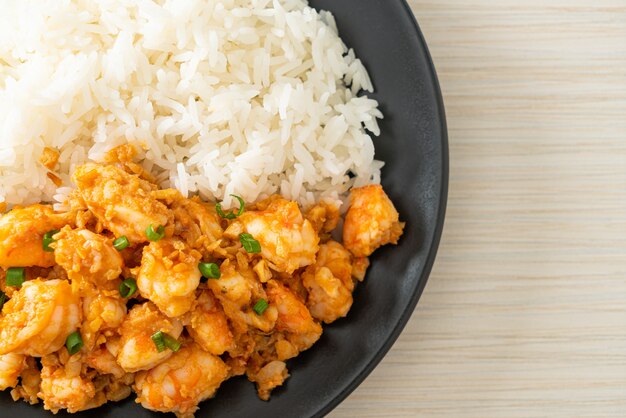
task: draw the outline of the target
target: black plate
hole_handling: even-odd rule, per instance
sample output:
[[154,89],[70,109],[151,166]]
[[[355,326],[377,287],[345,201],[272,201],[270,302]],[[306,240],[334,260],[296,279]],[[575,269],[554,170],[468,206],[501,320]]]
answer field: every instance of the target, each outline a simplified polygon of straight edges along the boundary
[[[376,156],[388,163],[383,171],[383,184],[407,225],[399,247],[386,247],[376,252],[365,282],[357,287],[354,304],[347,317],[325,328],[322,338],[313,348],[289,362],[290,377],[284,387],[275,390],[269,403],[257,399],[255,386],[244,378],[231,379],[220,388],[215,398],[203,403],[195,417],[261,418],[322,416],[330,411],[363,381],[391,347],[411,315],[425,285],[434,261],[443,225],[447,192],[448,158],[444,109],[436,76],[425,42],[407,4],[402,0],[311,0],[312,6],[330,11],[335,15],[342,39],[354,49],[368,69],[376,90],[373,97],[379,101],[385,117],[381,124],[382,136],[375,140]],[[146,411],[129,399],[123,402],[76,414],[58,413],[59,417],[71,416],[75,418],[152,417],[164,415]],[[0,416],[30,418],[49,416],[41,407],[11,402],[8,392],[0,394]]]

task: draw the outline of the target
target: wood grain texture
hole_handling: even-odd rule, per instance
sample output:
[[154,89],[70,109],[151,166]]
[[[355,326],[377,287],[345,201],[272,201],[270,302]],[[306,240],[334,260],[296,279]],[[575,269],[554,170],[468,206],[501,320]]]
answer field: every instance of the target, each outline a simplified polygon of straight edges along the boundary
[[437,262],[425,292],[407,328],[386,358],[365,382],[330,415],[338,417],[626,417],[626,0],[409,0],[426,37],[440,77],[448,115],[451,157],[451,177],[448,216]]

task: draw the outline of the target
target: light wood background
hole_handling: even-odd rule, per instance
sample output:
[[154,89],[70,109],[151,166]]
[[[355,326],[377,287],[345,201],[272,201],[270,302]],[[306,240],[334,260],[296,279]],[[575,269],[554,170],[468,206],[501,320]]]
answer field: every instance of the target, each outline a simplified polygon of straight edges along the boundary
[[451,157],[450,200],[443,240],[432,276],[414,315],[393,349],[367,380],[330,415],[336,417],[626,417],[626,0],[409,0],[427,40],[440,77],[448,115]]

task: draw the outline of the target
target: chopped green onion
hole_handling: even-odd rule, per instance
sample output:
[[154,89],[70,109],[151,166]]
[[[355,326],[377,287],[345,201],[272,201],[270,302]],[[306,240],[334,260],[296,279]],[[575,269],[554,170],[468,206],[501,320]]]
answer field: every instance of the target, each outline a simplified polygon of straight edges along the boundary
[[1,291],[0,292],[0,311],[2,310],[3,306],[7,300],[7,297],[5,293]]
[[25,269],[22,267],[11,267],[6,272],[6,285],[8,286],[21,287],[25,279]]
[[84,344],[81,336],[79,332],[75,331],[67,337],[66,343],[66,347],[70,355],[74,355],[80,351]]
[[254,306],[253,309],[259,316],[262,315],[269,306],[269,303],[264,299],[259,299]]
[[221,273],[218,265],[214,263],[199,263],[198,267],[203,277],[207,278],[208,279],[218,279],[221,277]]
[[164,351],[165,349],[165,345],[164,341],[163,336],[164,335],[162,331],[159,331],[155,333],[151,336],[156,348],[159,353]]
[[156,241],[154,242],[161,240],[165,235],[165,229],[163,225],[159,225],[156,230],[154,229],[153,225],[150,225],[146,230],[145,232],[147,237],[150,241]]
[[163,352],[167,348],[174,352],[176,352],[180,349],[182,344],[174,338],[168,334],[161,331],[157,331],[159,332],[154,333],[151,337],[155,345],[158,352]]
[[243,233],[239,235],[240,241],[244,248],[248,253],[261,253],[261,247],[260,243],[256,240],[254,238],[251,234]]
[[121,236],[113,241],[113,245],[116,250],[121,251],[127,248],[130,244],[127,237],[125,236]]
[[122,282],[119,287],[119,291],[120,295],[124,298],[128,298],[132,296],[137,290],[137,285],[136,281],[132,278],[128,278],[123,281]]
[[216,210],[217,214],[221,217],[229,220],[234,219],[238,217],[243,213],[245,204],[243,199],[239,196],[232,194],[230,195],[238,200],[240,206],[238,212],[236,213],[233,211],[226,213],[223,212],[221,207],[221,203],[217,203],[216,206]]
[[164,340],[166,347],[170,349],[171,351],[176,352],[180,350],[182,344],[174,338],[167,334],[164,334]]
[[53,230],[44,234],[42,242],[43,244],[43,250],[46,252],[54,252],[54,248],[52,248],[48,245],[56,241],[52,238],[57,232],[58,234],[59,230]]

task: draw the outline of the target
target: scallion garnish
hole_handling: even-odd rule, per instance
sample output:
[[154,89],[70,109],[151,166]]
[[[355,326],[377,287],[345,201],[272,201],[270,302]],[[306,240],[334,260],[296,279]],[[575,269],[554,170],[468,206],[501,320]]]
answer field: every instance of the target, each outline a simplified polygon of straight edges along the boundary
[[0,313],[3,307],[3,306],[7,300],[8,299],[5,293],[1,291],[0,292]]
[[44,252],[54,252],[54,248],[52,248],[48,245],[56,241],[52,238],[57,232],[58,234],[59,230],[53,230],[44,234],[42,242]]
[[208,279],[218,279],[221,277],[221,273],[218,265],[214,263],[206,263],[202,262],[204,263],[199,263],[198,267],[203,277],[207,278]]
[[248,253],[261,253],[261,245],[251,234],[243,233],[239,235],[240,241],[244,248]]
[[259,299],[256,303],[253,308],[257,315],[262,315],[269,306],[269,303],[264,299]]
[[165,343],[163,338],[163,334],[164,335],[162,331],[158,331],[151,336],[151,338],[153,341],[157,350],[159,353],[164,351],[166,347],[165,348]]
[[132,296],[137,290],[137,285],[136,281],[132,278],[128,278],[124,280],[123,280],[119,287],[119,291],[120,295],[124,298],[128,298]]
[[25,279],[25,269],[22,267],[10,267],[6,272],[6,286],[21,287]]
[[221,203],[217,203],[216,206],[216,210],[217,214],[221,217],[229,220],[234,219],[238,217],[244,212],[244,208],[245,204],[243,199],[239,196],[232,194],[230,195],[238,200],[240,206],[237,213],[233,211],[226,213],[223,212],[221,207]]
[[79,332],[75,331],[67,337],[66,342],[66,347],[70,355],[74,355],[80,351],[84,344],[81,336]]
[[165,343],[165,346],[171,350],[171,351],[175,352],[179,351],[182,345],[180,342],[171,336],[167,334],[164,334],[163,339]]
[[121,236],[113,241],[113,245],[116,250],[121,251],[127,248],[130,244],[127,237],[125,236]]
[[154,242],[161,240],[165,235],[165,229],[163,225],[159,225],[156,230],[154,229],[153,225],[150,225],[146,230],[145,232],[147,237],[150,241],[156,241]]
[[151,337],[155,345],[158,352],[163,352],[167,348],[174,352],[176,352],[180,349],[182,344],[174,338],[168,334],[161,331],[157,331],[159,332],[154,333]]

